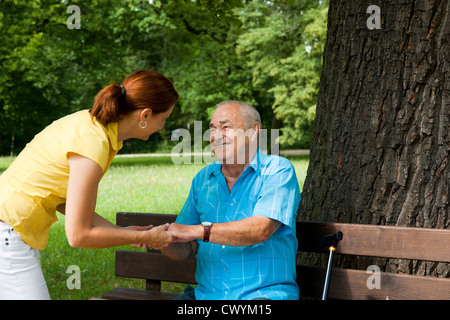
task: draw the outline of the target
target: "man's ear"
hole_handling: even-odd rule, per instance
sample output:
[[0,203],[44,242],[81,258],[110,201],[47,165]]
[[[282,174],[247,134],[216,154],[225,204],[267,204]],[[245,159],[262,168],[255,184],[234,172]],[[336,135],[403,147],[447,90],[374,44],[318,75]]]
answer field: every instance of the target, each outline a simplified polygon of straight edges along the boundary
[[259,135],[261,127],[261,124],[258,122],[254,122],[251,127],[254,131],[252,135],[252,140],[257,139]]

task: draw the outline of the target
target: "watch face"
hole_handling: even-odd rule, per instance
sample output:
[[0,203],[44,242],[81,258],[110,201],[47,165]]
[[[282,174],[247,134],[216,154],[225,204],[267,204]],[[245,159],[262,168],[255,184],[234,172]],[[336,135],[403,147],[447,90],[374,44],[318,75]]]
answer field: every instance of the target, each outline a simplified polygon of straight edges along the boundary
[[202,222],[202,225],[205,227],[211,227],[212,225],[212,223],[210,222]]

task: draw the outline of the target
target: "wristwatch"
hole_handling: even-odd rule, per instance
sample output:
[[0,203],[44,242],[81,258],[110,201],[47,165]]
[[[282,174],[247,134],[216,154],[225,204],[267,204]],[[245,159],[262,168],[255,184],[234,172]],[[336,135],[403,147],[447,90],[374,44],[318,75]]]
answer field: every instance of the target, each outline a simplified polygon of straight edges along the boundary
[[203,242],[209,242],[210,232],[210,230],[213,224],[210,222],[203,222],[200,224],[204,227],[204,231]]

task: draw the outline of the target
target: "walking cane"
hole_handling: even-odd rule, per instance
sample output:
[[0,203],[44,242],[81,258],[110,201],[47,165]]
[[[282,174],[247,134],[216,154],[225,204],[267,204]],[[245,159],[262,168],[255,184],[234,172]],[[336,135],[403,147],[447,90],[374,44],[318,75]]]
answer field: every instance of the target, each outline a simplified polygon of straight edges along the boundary
[[329,246],[329,256],[326,273],[325,277],[325,281],[322,296],[322,300],[326,300],[327,298],[328,291],[331,274],[332,264],[333,259],[335,250],[338,243],[343,237],[343,233],[340,231],[332,235],[327,236],[321,239],[320,243],[320,247]]

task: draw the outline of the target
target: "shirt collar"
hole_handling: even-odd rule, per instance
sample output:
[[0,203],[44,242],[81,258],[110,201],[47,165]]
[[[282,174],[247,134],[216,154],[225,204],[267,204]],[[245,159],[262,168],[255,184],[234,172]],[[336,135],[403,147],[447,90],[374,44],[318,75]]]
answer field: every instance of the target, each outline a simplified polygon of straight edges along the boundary
[[110,122],[106,127],[106,132],[109,138],[111,147],[115,151],[119,151],[123,146],[123,141],[118,142],[118,122]]
[[[260,175],[262,167],[262,165],[264,162],[267,156],[262,152],[260,148],[259,147],[255,155],[249,165],[249,167],[253,169],[258,175]],[[213,166],[212,170],[210,174],[214,174],[216,176],[222,174],[221,167],[222,169],[222,164],[218,161],[217,161],[212,164]]]
[[123,141],[118,142],[118,122],[112,122],[108,123],[105,127],[95,116],[90,115],[91,118],[94,124],[100,126],[103,130],[108,138],[109,139],[111,148],[117,153],[123,146]]
[[262,152],[260,148],[258,148],[257,152],[251,162],[249,166],[253,168],[258,175],[262,174],[261,173],[263,163],[264,163],[267,156]]

